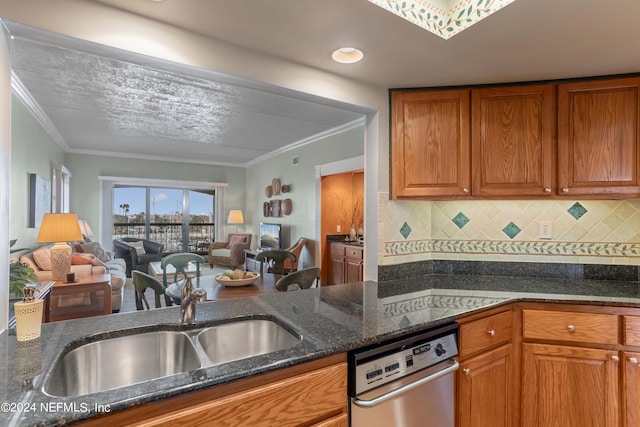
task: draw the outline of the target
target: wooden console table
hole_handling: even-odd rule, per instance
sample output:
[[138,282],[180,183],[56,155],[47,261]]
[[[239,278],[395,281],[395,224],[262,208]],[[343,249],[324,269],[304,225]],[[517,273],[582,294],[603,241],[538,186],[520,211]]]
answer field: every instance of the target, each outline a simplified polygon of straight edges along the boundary
[[[50,296],[50,307],[47,313],[45,313],[46,322],[50,322],[106,314],[111,314],[111,287],[109,274],[101,275],[76,276],[76,282],[70,283],[66,283],[63,281],[55,281]],[[75,296],[78,302],[71,301],[66,305],[62,306],[63,299],[62,297]],[[102,299],[98,298],[98,293],[102,293]]]

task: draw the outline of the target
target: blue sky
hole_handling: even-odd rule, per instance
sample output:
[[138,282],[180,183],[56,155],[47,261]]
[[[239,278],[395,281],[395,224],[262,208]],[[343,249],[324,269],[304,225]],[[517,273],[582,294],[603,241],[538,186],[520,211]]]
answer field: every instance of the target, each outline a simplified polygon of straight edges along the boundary
[[[173,213],[182,211],[182,190],[176,189],[161,189],[151,188],[151,213],[160,215]],[[129,204],[129,215],[140,213],[145,211],[145,188],[116,188],[114,191],[114,199],[113,214],[122,214],[120,207],[121,204]],[[209,215],[213,213],[212,196],[194,191],[190,192],[190,213],[193,215]]]

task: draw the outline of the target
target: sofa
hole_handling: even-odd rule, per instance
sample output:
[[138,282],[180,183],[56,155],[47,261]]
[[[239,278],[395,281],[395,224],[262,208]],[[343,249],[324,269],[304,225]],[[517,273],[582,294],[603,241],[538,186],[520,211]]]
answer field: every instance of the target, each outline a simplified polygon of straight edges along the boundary
[[[73,249],[71,271],[78,276],[91,275],[110,274],[111,278],[111,304],[112,312],[119,312],[121,307],[124,294],[124,287],[126,279],[125,268],[125,264],[123,260],[111,259],[111,254],[103,250],[98,242],[76,244]],[[32,268],[37,276],[39,281],[52,281],[52,276],[50,262],[50,246],[42,246],[32,251],[24,254],[20,256],[19,261]],[[100,255],[102,259],[98,258],[96,253]]]
[[148,240],[136,238],[123,237],[113,240],[115,258],[124,260],[126,266],[125,271],[127,277],[131,277],[131,270],[137,270],[148,274],[149,263],[154,262],[158,262],[162,260],[164,248],[162,244]]

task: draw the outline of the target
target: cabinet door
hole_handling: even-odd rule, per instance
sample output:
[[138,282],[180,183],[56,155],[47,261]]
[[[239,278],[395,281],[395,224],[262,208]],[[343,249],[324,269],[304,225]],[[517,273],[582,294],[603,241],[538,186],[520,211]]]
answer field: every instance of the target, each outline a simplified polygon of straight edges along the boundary
[[330,284],[332,285],[345,283],[345,258],[333,258],[333,256],[330,260]]
[[624,354],[625,358],[625,371],[624,375],[625,393],[625,408],[624,412],[626,415],[626,427],[631,427],[640,426],[640,353],[630,353],[628,352]]
[[554,85],[539,85],[476,89],[472,90],[472,168],[473,174],[472,195],[477,196],[551,196],[555,191],[553,184],[555,115],[554,110]]
[[625,79],[605,80],[558,84],[558,183],[561,195],[571,196],[582,195],[637,195],[640,191],[640,155],[638,151],[639,125],[639,96],[640,78],[629,78]]
[[542,344],[523,344],[522,423],[523,427],[619,427],[619,396],[618,353],[614,351]]
[[346,258],[345,274],[346,272],[345,282],[349,283],[362,281],[362,276],[363,266],[362,261],[354,259]]
[[458,405],[458,427],[511,427],[510,401],[513,395],[511,373],[512,365],[512,345],[509,344],[462,362],[458,376],[459,380]]
[[400,91],[392,93],[392,125],[391,163],[392,167],[392,198],[418,198],[436,196],[464,197],[470,195],[470,131],[469,90],[444,90],[427,92],[417,91]]

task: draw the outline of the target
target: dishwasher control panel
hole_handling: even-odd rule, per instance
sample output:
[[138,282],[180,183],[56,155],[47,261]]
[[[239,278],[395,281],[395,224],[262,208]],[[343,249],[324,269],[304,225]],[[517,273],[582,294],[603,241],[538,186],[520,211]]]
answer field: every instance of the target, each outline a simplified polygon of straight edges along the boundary
[[457,335],[454,331],[435,338],[430,338],[425,341],[418,341],[409,345],[401,345],[383,352],[379,355],[374,355],[357,362],[354,370],[355,378],[355,392],[360,393],[369,390],[452,358],[458,354]]

